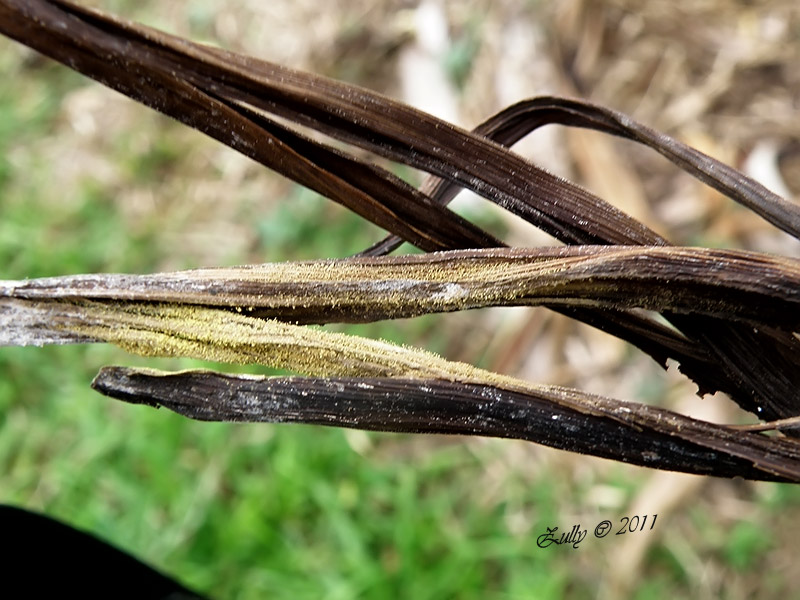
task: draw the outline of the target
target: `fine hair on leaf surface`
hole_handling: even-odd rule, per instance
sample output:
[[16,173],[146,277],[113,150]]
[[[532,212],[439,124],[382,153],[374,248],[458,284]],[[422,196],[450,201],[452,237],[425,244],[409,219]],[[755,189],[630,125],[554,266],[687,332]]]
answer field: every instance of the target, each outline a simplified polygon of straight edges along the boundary
[[[310,377],[258,380],[206,373],[169,375],[117,368],[103,370],[94,387],[115,398],[169,408],[203,420],[295,421],[394,431],[466,433],[516,438],[653,467],[730,477],[800,481],[797,438],[791,419],[800,415],[800,260],[747,251],[681,247],[583,188],[545,172],[507,147],[546,123],[587,128],[643,144],[789,235],[800,238],[800,209],[727,165],[610,109],[576,99],[544,97],[517,103],[468,131],[366,89],[186,40],[61,0],[0,0],[0,32],[138,101],[208,135],[265,166],[341,204],[389,232],[390,236],[353,258],[140,275],[88,275],[25,281],[0,281],[0,345],[111,342],[143,355],[187,356],[291,368]],[[571,390],[527,383],[401,346],[310,329],[299,324],[373,321],[492,306],[545,306],[633,343],[663,366],[672,358],[703,393],[725,392],[743,409],[768,421],[781,422],[779,435],[699,422],[664,411]],[[500,239],[446,207],[462,188],[475,192],[567,244],[552,248],[506,248]],[[347,145],[424,171],[430,175],[418,189],[381,167],[302,132],[311,129]],[[428,253],[415,256],[388,256],[404,240]],[[659,312],[665,322],[639,309]],[[625,447],[629,434],[638,442]]]

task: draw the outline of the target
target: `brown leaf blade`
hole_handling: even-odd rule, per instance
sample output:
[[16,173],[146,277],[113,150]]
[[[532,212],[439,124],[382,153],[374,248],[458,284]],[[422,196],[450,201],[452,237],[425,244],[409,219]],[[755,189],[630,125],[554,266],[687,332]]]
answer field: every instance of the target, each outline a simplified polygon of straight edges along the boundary
[[[745,251],[684,247],[572,246],[555,248],[464,250],[404,256],[278,263],[144,275],[86,275],[0,283],[0,307],[5,299],[125,302],[151,303],[157,302],[231,309],[251,315],[299,323],[365,322],[495,306],[525,306],[578,307],[617,311],[634,308],[743,321],[755,327],[800,331],[800,260]],[[6,336],[21,320],[6,319]]]
[[205,133],[258,162],[347,207],[365,218],[427,250],[503,245],[493,237],[430,199],[390,173],[304,137],[273,121],[220,96],[216,80],[190,81],[185,69],[145,36],[169,39],[180,48],[180,40],[146,28],[118,22],[111,18],[67,3],[62,8],[55,3],[38,0],[19,2],[4,0],[0,4],[0,32],[14,38],[136,100]]
[[[521,101],[498,112],[473,129],[473,133],[483,136],[508,148],[541,126],[556,124],[592,129],[640,143],[658,152],[686,172],[715,189],[725,196],[750,209],[775,226],[800,240],[800,205],[787,201],[757,182],[725,164],[665,134],[652,129],[617,111],[579,99],[544,96]],[[430,176],[422,186],[435,202],[447,205],[461,189],[455,181]],[[364,255],[375,256],[390,253],[404,241],[396,236],[390,236],[364,251]]]
[[201,45],[64,1],[26,0],[3,0],[0,4],[0,32],[22,42],[119,91],[212,136],[251,157],[324,194],[344,202],[346,194],[324,168],[308,170],[308,164],[297,159],[278,160],[264,148],[264,132],[242,122],[239,107],[244,105],[289,119],[383,156],[448,178],[504,206],[556,236],[575,243],[664,244],[664,240],[644,226],[584,189],[551,175],[497,144],[371,91],[248,57]]
[[666,410],[608,399],[559,388],[542,388],[536,391],[507,389],[477,382],[455,382],[438,379],[261,377],[228,375],[202,371],[188,371],[173,374],[116,367],[103,368],[92,384],[96,390],[108,396],[128,402],[165,407],[190,418],[207,421],[302,423],[394,432],[463,434],[526,440],[556,448],[654,468],[723,477],[800,482],[800,444],[691,419]]

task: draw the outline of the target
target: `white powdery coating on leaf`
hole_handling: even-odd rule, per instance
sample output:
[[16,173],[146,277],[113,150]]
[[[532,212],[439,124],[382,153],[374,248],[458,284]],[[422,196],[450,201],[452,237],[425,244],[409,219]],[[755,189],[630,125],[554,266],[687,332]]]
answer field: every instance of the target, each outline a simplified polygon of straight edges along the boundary
[[44,307],[38,307],[23,301],[8,298],[0,301],[0,346],[42,346],[48,344],[64,344],[89,342],[98,340],[67,331],[58,331],[51,327],[52,316],[50,310]]
[[445,302],[453,302],[462,298],[466,297],[470,294],[467,289],[460,285],[455,283],[447,283],[442,291],[432,294],[431,299],[438,300]]

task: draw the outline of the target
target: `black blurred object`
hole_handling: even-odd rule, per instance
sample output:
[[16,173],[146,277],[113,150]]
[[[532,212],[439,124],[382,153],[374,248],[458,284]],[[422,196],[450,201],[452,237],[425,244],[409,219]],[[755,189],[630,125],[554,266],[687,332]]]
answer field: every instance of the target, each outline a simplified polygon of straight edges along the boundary
[[172,600],[204,600],[204,598],[124,552],[93,536],[43,515],[10,506],[0,505],[0,537],[5,547],[2,572],[3,588],[7,593],[16,590],[25,597],[63,597],[67,594],[84,598],[126,598]]

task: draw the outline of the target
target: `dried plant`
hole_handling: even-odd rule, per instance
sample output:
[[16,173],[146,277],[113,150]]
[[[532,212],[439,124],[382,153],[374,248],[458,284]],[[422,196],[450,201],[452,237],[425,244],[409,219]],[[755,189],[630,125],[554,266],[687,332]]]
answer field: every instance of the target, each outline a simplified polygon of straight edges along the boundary
[[[650,146],[675,164],[794,237],[800,239],[800,210],[734,169],[614,111],[578,100],[545,97],[513,105],[469,132],[368,90],[182,39],[60,0],[1,0],[0,32],[208,135],[256,161],[345,206],[393,234],[359,256],[342,260],[259,265],[146,275],[94,275],[0,282],[0,345],[111,342],[146,356],[180,356],[290,368],[306,376],[266,378],[195,371],[176,373],[104,367],[92,385],[104,394],[131,402],[167,407],[195,419],[315,423],[386,431],[462,433],[524,439],[559,448],[657,468],[729,477],[800,482],[800,451],[796,419],[800,411],[800,260],[745,251],[678,247],[598,197],[539,168],[506,148],[531,131],[550,123],[594,129]],[[704,394],[721,391],[768,424],[738,427],[698,421],[663,409],[601,397],[577,390],[533,384],[406,347],[303,327],[307,323],[359,322],[489,306],[542,305],[606,331],[638,347],[662,365],[672,358]],[[569,245],[555,248],[507,248],[493,236],[446,207],[460,189],[471,189]],[[426,172],[430,176],[418,190],[384,169],[303,133],[302,127]],[[429,254],[388,257],[401,241],[408,241]]]

